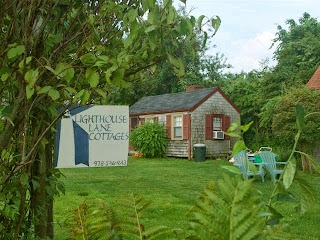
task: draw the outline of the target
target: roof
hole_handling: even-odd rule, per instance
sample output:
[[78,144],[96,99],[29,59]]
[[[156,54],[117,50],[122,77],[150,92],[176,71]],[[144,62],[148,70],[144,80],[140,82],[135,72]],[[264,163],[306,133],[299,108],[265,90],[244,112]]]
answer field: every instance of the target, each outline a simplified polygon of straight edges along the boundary
[[307,87],[311,89],[315,89],[320,90],[320,66],[319,66],[313,75],[310,79],[307,84]]
[[130,115],[145,114],[151,114],[160,113],[188,111],[192,111],[195,109],[206,100],[213,95],[218,91],[222,94],[231,105],[239,112],[239,110],[229,98],[224,94],[220,88],[216,87],[217,88],[206,88],[190,91],[188,92],[174,93],[151,96],[144,97],[130,107],[129,111]]

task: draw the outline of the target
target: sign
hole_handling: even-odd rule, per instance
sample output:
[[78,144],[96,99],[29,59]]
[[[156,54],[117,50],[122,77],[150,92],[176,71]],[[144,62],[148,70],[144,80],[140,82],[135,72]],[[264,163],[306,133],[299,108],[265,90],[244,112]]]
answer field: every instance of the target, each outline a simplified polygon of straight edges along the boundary
[[98,167],[121,166],[127,166],[129,139],[129,110],[128,106],[77,106],[66,111],[65,115],[60,120],[58,124],[57,129],[55,152],[55,168]]

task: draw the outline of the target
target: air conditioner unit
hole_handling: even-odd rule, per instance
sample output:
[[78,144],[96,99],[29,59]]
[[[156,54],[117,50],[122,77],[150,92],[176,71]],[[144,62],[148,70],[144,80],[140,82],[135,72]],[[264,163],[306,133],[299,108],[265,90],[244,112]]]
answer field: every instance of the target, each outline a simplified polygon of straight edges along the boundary
[[222,131],[213,131],[213,139],[224,139],[224,132]]

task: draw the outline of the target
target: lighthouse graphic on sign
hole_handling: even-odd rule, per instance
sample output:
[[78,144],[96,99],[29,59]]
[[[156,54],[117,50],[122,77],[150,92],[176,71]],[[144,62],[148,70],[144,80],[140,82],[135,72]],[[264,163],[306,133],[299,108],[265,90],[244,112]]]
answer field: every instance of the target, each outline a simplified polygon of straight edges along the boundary
[[78,107],[69,108],[58,122],[57,129],[55,149],[55,167],[60,168],[91,167],[114,166],[127,166],[129,139],[129,111],[128,106],[76,106]]

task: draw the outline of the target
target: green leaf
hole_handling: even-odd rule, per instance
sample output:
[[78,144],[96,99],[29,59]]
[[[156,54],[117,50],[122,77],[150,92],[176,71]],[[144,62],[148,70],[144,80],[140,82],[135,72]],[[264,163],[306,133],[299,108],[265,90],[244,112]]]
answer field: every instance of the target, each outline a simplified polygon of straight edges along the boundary
[[136,17],[137,17],[138,13],[137,9],[132,8],[126,15],[127,15],[128,20],[130,23],[134,21],[135,21]]
[[177,58],[173,57],[171,54],[167,54],[167,58],[172,65],[176,67],[179,67],[179,63],[180,64]]
[[2,114],[1,112],[2,116],[7,117],[12,113],[13,109],[13,105],[9,105],[5,106],[2,110]]
[[145,33],[148,33],[153,31],[158,27],[156,25],[152,25],[150,26],[145,29]]
[[241,175],[241,172],[239,168],[235,166],[231,166],[223,165],[225,166],[221,166],[221,168],[225,169],[232,173],[234,173],[240,175]]
[[23,172],[20,176],[20,183],[24,186],[28,183],[29,179],[29,178],[28,174],[24,173]]
[[205,17],[205,15],[201,15],[198,19],[197,22],[197,26],[199,31],[201,31],[202,27],[202,22]]
[[68,82],[69,82],[73,79],[74,75],[74,73],[75,73],[73,68],[72,67],[68,67],[70,68],[66,69],[64,79]]
[[7,73],[5,73],[1,75],[1,81],[3,81],[3,82],[7,80],[9,78],[9,74]]
[[85,90],[81,97],[81,103],[83,104],[87,104],[89,102],[90,96],[90,92],[87,90]]
[[75,94],[74,99],[75,102],[79,100],[84,93],[85,90],[83,89],[81,90],[77,93]]
[[236,137],[241,138],[241,135],[233,132],[225,132],[225,134],[231,137]]
[[24,63],[28,64],[32,59],[32,57],[31,56],[27,57],[24,61],[24,58],[23,60],[19,62],[19,68],[22,69],[24,68]]
[[49,66],[45,66],[46,70],[47,69],[54,74],[57,75],[57,73],[54,69]]
[[278,224],[283,217],[283,215],[274,208],[270,206],[268,206],[269,211],[270,215],[267,220],[267,225],[274,225]]
[[7,53],[7,57],[10,59],[11,59],[20,55],[23,53],[24,53],[25,49],[24,45],[19,45],[15,47],[10,49]]
[[124,69],[119,69],[115,71],[112,76],[112,80],[115,85],[120,85],[121,82],[123,78],[124,74]]
[[53,88],[50,86],[46,86],[42,88],[38,91],[38,94],[43,94],[48,92]]
[[35,89],[34,91],[34,88],[30,88],[30,87],[28,84],[26,87],[26,95],[27,99],[30,99],[34,93]]
[[73,79],[74,75],[74,70],[72,66],[70,64],[66,63],[59,63],[54,71],[56,74],[58,78],[62,78],[69,82]]
[[95,90],[99,95],[105,99],[106,99],[107,95],[106,92],[101,89],[97,88],[99,89],[95,89]]
[[60,94],[59,91],[58,91],[54,89],[50,89],[48,93],[48,95],[53,99],[51,100],[55,100],[54,101],[60,98]]
[[219,28],[221,24],[221,20],[219,16],[214,16],[216,17],[212,18],[211,22],[213,29],[214,27],[214,31],[213,35],[215,35]]
[[75,95],[76,91],[74,88],[70,87],[66,87],[65,90],[66,90],[70,93],[74,93]]
[[237,141],[234,145],[232,153],[232,157],[233,156],[238,153],[242,150],[245,150],[246,148],[245,142],[242,140],[238,140],[240,141]]
[[295,109],[296,113],[296,121],[297,127],[299,131],[302,131],[304,124],[304,117],[305,115],[303,107],[301,105],[297,105]]
[[293,157],[288,161],[283,174],[283,183],[285,187],[285,189],[287,189],[291,186],[293,181],[295,177],[296,169],[296,159]]
[[203,40],[202,45],[202,46],[200,47],[205,48],[207,42],[208,36],[207,32],[204,32]]
[[80,57],[80,61],[85,65],[90,65],[90,66],[95,64],[96,60],[96,59],[95,55],[91,53],[86,53],[88,54],[85,54]]
[[174,8],[172,7],[171,6],[168,10],[167,23],[169,25],[174,24],[174,22],[176,18],[176,12]]
[[28,84],[30,88],[33,88],[38,78],[39,73],[38,69],[34,70],[31,70],[27,71],[25,75],[25,79]]
[[85,75],[86,79],[88,79],[90,86],[93,88],[97,87],[98,83],[99,85],[99,80],[100,78],[99,73],[92,69],[87,69]]
[[93,26],[95,22],[95,15],[94,14],[90,14],[88,17],[88,20],[89,24]]
[[253,121],[249,122],[248,124],[241,126],[240,125],[240,129],[244,132],[247,132],[253,123]]
[[298,175],[295,179],[295,180],[299,185],[301,191],[300,192],[300,209],[301,213],[304,213],[316,203],[316,192],[315,190],[309,182],[305,179],[299,176]]

